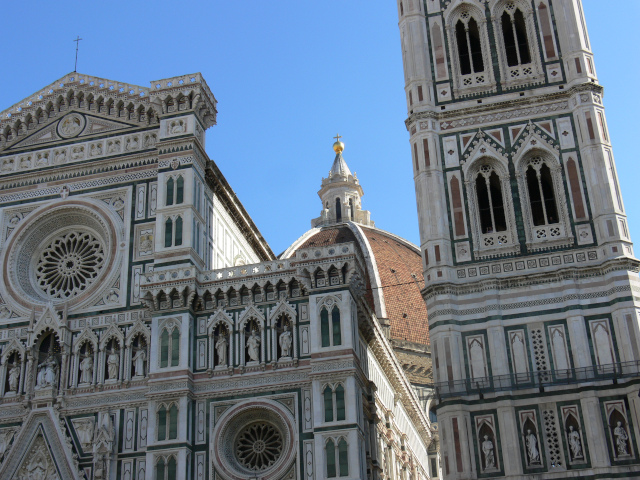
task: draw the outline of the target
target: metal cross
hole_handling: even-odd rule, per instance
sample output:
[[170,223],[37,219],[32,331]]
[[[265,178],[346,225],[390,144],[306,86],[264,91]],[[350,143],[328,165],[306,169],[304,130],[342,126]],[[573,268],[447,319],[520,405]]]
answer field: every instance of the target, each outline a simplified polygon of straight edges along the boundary
[[76,42],[76,52],[75,63],[74,72],[77,72],[77,65],[78,55],[79,41],[84,40],[77,36],[77,39],[76,39],[72,41]]
[[340,137],[341,138],[343,137],[341,136],[338,134],[337,133],[336,137],[332,137],[336,139],[336,141],[339,141]]

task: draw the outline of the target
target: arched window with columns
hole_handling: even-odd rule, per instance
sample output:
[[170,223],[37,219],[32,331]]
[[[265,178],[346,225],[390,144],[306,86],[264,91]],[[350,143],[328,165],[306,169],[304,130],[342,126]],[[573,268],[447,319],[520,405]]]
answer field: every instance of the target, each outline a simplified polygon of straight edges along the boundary
[[[571,229],[569,223],[569,206],[566,199],[562,167],[559,160],[553,153],[540,149],[532,149],[515,160],[524,223],[527,242],[531,248],[541,248],[543,243],[546,247],[572,243],[571,238]],[[579,212],[581,205],[580,187],[576,178],[572,178],[572,164],[568,165],[570,187],[576,186],[577,190],[574,200],[578,200],[576,207]]]
[[540,58],[538,38],[536,34],[535,11],[529,2],[522,0],[499,0],[493,8],[493,24],[497,45],[496,52],[500,67],[502,84],[506,86],[511,87],[543,81],[544,77]]
[[449,39],[450,57],[452,61],[452,69],[455,77],[454,90],[462,92],[468,91],[473,92],[490,90],[495,89],[487,26],[484,12],[469,3],[463,3],[447,16],[447,35]]
[[474,161],[465,171],[465,183],[469,205],[468,211],[471,217],[471,227],[475,237],[474,246],[476,256],[489,255],[495,254],[497,249],[505,253],[519,251],[513,208],[511,188],[509,175],[506,165],[496,158],[488,157],[483,157]]
[[320,313],[321,335],[321,343],[322,347],[338,346],[342,344],[341,321],[341,316],[339,307],[334,304],[330,305],[322,305]]

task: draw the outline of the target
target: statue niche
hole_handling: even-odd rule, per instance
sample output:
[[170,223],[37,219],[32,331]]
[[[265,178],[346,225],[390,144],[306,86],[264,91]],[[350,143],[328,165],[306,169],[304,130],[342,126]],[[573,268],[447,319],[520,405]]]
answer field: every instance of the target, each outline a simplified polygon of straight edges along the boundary
[[81,385],[89,385],[93,383],[94,365],[94,352],[91,343],[87,341],[83,343],[79,351],[78,378],[78,383]]
[[226,368],[229,364],[229,352],[230,338],[229,331],[226,325],[222,323],[218,323],[215,328],[213,336],[214,346],[214,362],[215,368]]
[[60,369],[62,356],[62,351],[57,338],[54,333],[47,333],[40,341],[35,355],[36,359],[35,366],[36,372],[35,391],[50,391],[54,396],[58,386]]
[[11,396],[19,394],[21,370],[22,363],[18,352],[13,352],[7,359],[6,367],[5,396]]
[[290,359],[293,355],[293,342],[292,327],[290,319],[285,315],[281,315],[276,321],[277,351],[276,359]]
[[137,335],[132,343],[132,378],[142,378],[146,375],[147,355],[148,346],[145,337],[141,334]]
[[244,331],[245,339],[245,365],[254,365],[260,363],[261,357],[261,346],[260,329],[258,323],[254,318],[245,323]]
[[105,370],[104,375],[105,381],[114,381],[118,380],[119,376],[120,364],[120,350],[118,342],[116,339],[113,338],[108,341],[105,351]]

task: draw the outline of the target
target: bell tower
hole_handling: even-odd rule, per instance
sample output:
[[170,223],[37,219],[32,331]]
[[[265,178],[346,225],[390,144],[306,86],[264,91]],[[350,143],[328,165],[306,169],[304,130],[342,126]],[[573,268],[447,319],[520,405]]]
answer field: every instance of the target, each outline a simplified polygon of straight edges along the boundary
[[640,365],[638,318],[638,260],[634,257],[603,106],[603,88],[599,84],[580,0],[399,0],[398,7],[412,165],[416,189],[425,282],[423,296],[427,305],[437,395],[441,448],[440,465],[444,478],[521,478],[527,474],[540,474],[547,478],[563,478],[569,470],[597,470],[600,478],[640,474],[638,377]]

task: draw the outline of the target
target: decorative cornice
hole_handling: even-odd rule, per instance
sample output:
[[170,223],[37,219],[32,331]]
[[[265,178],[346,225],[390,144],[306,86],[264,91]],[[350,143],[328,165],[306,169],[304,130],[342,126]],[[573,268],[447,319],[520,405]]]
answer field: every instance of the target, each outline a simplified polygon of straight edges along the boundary
[[514,110],[531,107],[542,107],[547,102],[567,101],[574,95],[581,92],[588,91],[602,95],[604,89],[601,85],[593,83],[585,83],[573,87],[568,90],[522,98],[506,100],[505,101],[462,108],[456,108],[454,103],[447,103],[452,109],[448,111],[438,112],[432,111],[416,112],[409,116],[405,121],[406,128],[409,132],[411,125],[420,120],[427,119],[433,119],[444,122],[457,120],[461,117],[486,115],[499,110]]

